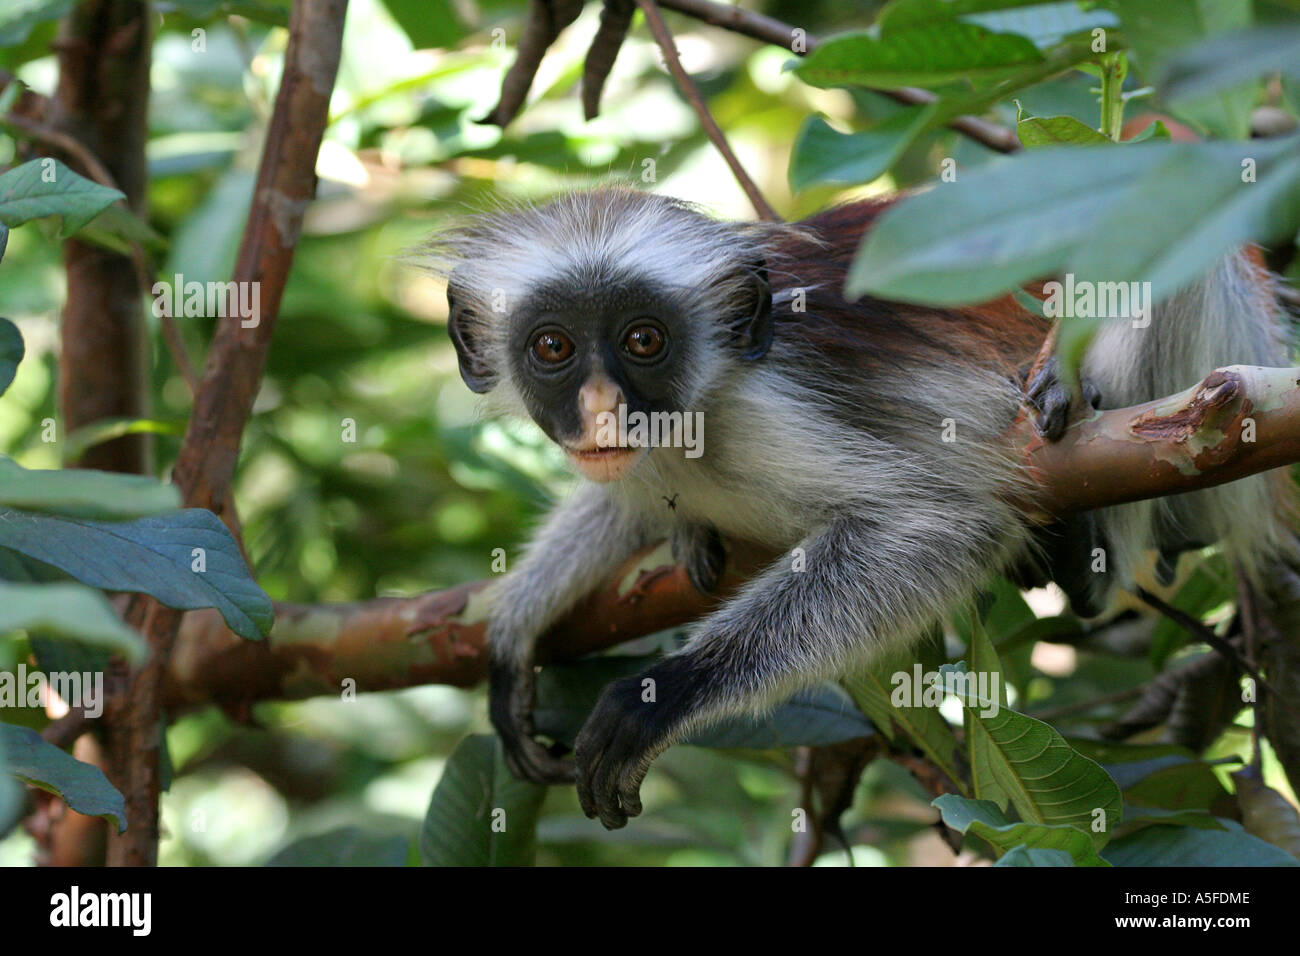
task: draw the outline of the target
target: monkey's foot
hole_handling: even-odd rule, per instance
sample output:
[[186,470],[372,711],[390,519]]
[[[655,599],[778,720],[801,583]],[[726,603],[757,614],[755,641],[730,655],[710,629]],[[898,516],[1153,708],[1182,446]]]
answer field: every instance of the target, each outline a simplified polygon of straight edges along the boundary
[[573,763],[562,759],[534,738],[535,733],[532,715],[534,704],[534,686],[531,666],[516,667],[494,663],[490,667],[490,719],[502,742],[504,758],[508,768],[516,777],[543,785],[567,784],[574,780],[575,770]]
[[[1028,405],[1037,412],[1034,423],[1039,434],[1049,441],[1057,441],[1062,437],[1068,424],[1071,401],[1070,392],[1060,380],[1060,369],[1058,359],[1051,355],[1026,384],[1025,399]],[[1097,386],[1085,378],[1081,384],[1084,399],[1092,409],[1100,407],[1101,396]]]
[[681,691],[685,687],[682,656],[672,657],[639,675],[614,681],[606,687],[576,740],[574,753],[577,766],[577,793],[584,813],[590,818],[599,818],[607,830],[624,827],[629,818],[641,814],[640,788],[651,762],[669,745],[672,714],[680,712]]
[[719,533],[711,525],[681,524],[674,530],[671,543],[674,560],[685,567],[691,584],[699,593],[707,595],[715,592],[725,569],[726,552]]

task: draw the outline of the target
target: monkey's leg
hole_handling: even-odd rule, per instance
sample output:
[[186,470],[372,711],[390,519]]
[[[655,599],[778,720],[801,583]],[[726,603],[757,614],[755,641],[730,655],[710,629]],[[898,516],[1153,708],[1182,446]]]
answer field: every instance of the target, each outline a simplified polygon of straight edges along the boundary
[[674,529],[671,539],[671,545],[674,561],[685,568],[691,584],[700,594],[709,595],[716,591],[725,568],[727,555],[720,535],[712,525],[689,523],[679,523]]
[[983,581],[1018,530],[1013,513],[1003,504],[955,494],[951,498],[895,503],[887,514],[840,518],[802,544],[806,557],[800,571],[784,560],[750,582],[732,601],[705,619],[687,647],[636,676],[614,682],[606,688],[575,743],[578,794],[584,811],[612,830],[641,812],[639,789],[650,764],[658,754],[702,724],[722,716],[758,711],[817,681],[841,674],[877,649],[920,633],[924,625],[968,594]]
[[574,779],[573,763],[558,758],[534,738],[535,674],[535,650],[538,639],[585,595],[603,575],[645,543],[644,531],[611,502],[602,489],[588,487],[553,511],[519,563],[498,586],[487,626],[490,648],[489,714],[502,742],[506,763],[515,775],[539,783],[567,783]]
[[[1025,387],[1025,401],[1038,413],[1034,421],[1035,427],[1040,434],[1049,441],[1057,441],[1062,437],[1068,424],[1071,404],[1071,393],[1060,378],[1060,366],[1056,356],[1052,355],[1046,358],[1031,371]],[[1092,409],[1100,408],[1101,395],[1097,386],[1089,379],[1081,379],[1080,383],[1084,399]]]

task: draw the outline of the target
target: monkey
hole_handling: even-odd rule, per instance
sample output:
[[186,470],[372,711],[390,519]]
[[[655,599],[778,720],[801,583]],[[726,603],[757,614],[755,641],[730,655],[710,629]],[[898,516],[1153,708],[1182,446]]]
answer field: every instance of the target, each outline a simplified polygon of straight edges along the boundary
[[[731,715],[757,714],[816,682],[841,676],[918,635],[973,595],[990,576],[1060,550],[1074,570],[1098,543],[1109,550],[1108,571],[1067,592],[1089,606],[1110,588],[1131,583],[1149,548],[1171,553],[1215,541],[1246,568],[1284,547],[1285,470],[1175,497],[1100,509],[1043,548],[1011,498],[1027,477],[1005,434],[1025,407],[1049,440],[1064,432],[1072,401],[1052,360],[1024,380],[1048,333],[1048,323],[1010,297],[968,307],[937,308],[867,296],[849,302],[843,293],[847,270],[864,234],[897,197],[847,202],[795,223],[724,222],[686,202],[626,187],[604,187],[474,216],[430,240],[423,265],[447,280],[448,328],[464,383],[482,397],[485,412],[530,418],[562,451],[582,480],[553,510],[494,592],[488,623],[490,716],[513,774],[540,783],[575,783],[583,811],[612,830],[641,812],[640,786],[654,758],[696,729]],[[607,685],[575,741],[572,761],[536,739],[533,720],[536,642],[617,564],[650,543],[666,539],[696,590],[713,593],[726,566],[726,540],[748,540],[782,555],[694,625],[688,642],[641,673]],[[1267,273],[1245,251],[1229,254],[1193,286],[1157,305],[1147,329],[1112,321],[1099,333],[1080,366],[1090,403],[1119,408],[1186,388],[1222,364],[1286,365],[1288,341]],[[618,414],[666,417],[669,441],[635,441],[607,433]],[[702,454],[692,457],[671,440],[694,413],[708,426]]]

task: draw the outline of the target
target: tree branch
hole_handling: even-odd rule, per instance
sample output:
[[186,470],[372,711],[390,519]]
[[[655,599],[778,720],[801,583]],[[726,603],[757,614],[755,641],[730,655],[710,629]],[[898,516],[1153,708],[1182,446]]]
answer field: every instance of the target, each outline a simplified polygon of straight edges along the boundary
[[[185,616],[168,680],[169,707],[216,701],[241,714],[255,701],[339,693],[343,681],[351,677],[357,690],[383,690],[429,683],[471,687],[486,676],[484,581],[416,597],[379,599],[348,605],[278,605],[275,629],[266,643],[250,644],[229,632],[214,611],[193,612]],[[1235,366],[1213,371],[1198,386],[1154,403],[1099,413],[1070,427],[1061,443],[1043,444],[1025,415],[1011,430],[1035,483],[1020,505],[1031,519],[1044,522],[1077,511],[1211,486],[1300,460],[1300,368],[1274,369]],[[775,556],[750,545],[732,542],[727,574],[716,599],[698,596],[664,544],[641,552],[614,572],[542,641],[543,661],[568,659],[697,619]],[[1255,442],[1242,434],[1253,427]]]
[[770,223],[782,221],[737,158],[722,131],[712,116],[698,89],[680,62],[672,35],[664,21],[655,0],[636,0],[663,55],[666,66],[695,112],[706,135],[722,156],[759,216]]
[[[280,87],[263,149],[256,188],[233,276],[235,283],[258,283],[262,312],[248,329],[233,315],[219,320],[172,477],[188,506],[208,508],[224,518],[239,538],[229,493],[238,447],[258,390],[278,310],[300,234],[303,213],[316,192],[315,164],[328,117],[328,104],[339,62],[347,0],[294,0],[290,21],[290,35]],[[127,693],[113,703],[108,727],[131,762],[116,778],[127,800],[128,831],[110,839],[110,864],[147,865],[156,861],[158,831],[159,741],[163,703],[163,679],[169,668],[181,614],[139,597],[128,610],[128,621],[144,630],[150,653],[145,665],[132,676]]]

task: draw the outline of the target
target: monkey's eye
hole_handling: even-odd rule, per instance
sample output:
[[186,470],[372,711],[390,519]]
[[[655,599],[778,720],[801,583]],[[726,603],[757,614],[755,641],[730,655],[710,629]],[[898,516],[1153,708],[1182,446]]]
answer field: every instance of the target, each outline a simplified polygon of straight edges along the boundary
[[531,347],[534,354],[540,361],[549,364],[559,364],[565,361],[573,354],[574,348],[572,340],[566,335],[558,330],[551,329],[542,331],[534,339]]
[[628,353],[639,359],[651,359],[661,353],[667,341],[664,332],[655,325],[647,324],[641,324],[635,326],[628,331],[624,338],[623,346]]

